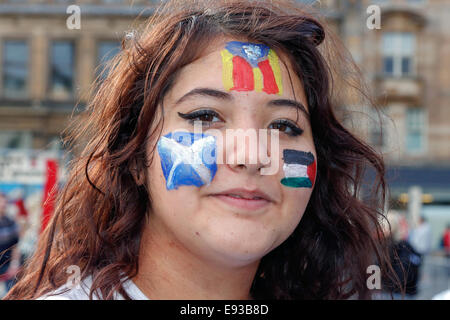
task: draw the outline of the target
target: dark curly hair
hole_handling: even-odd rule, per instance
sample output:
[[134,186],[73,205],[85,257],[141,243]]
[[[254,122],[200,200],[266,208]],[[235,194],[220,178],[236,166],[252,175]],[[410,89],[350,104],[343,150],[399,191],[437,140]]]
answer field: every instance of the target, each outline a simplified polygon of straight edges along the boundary
[[[382,224],[386,190],[383,159],[378,153],[344,127],[338,119],[338,107],[345,103],[345,95],[359,96],[364,103],[370,101],[362,84],[359,72],[348,53],[315,11],[292,1],[252,1],[240,0],[190,1],[169,1],[156,10],[142,29],[137,29],[123,39],[121,53],[112,61],[108,77],[96,86],[93,97],[84,112],[80,114],[77,126],[72,127],[66,142],[83,151],[70,163],[70,175],[58,197],[55,213],[39,241],[37,250],[21,272],[18,282],[7,295],[6,299],[33,299],[57,288],[66,282],[65,269],[70,265],[80,265],[83,277],[93,275],[90,297],[99,290],[105,299],[112,299],[115,291],[129,298],[122,286],[124,273],[129,279],[137,276],[140,241],[144,224],[153,206],[146,185],[136,185],[131,168],[145,171],[147,155],[145,149],[149,131],[157,117],[158,106],[182,67],[197,59],[210,42],[219,36],[238,37],[265,44],[286,54],[304,87],[310,112],[310,119],[318,162],[316,184],[303,217],[294,232],[284,243],[262,258],[250,291],[253,299],[369,299],[371,291],[367,287],[367,266],[377,263],[384,272],[392,269],[382,238]],[[372,191],[363,198],[361,194],[365,170],[370,167],[376,174]],[[151,135],[160,134],[156,129]]]

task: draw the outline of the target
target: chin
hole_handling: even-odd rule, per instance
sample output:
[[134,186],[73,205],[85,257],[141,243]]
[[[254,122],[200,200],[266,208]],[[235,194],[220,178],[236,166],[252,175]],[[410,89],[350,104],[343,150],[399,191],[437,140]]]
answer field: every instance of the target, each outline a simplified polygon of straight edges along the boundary
[[210,247],[218,259],[222,260],[222,263],[235,266],[241,266],[249,264],[259,260],[274,248],[275,239],[270,239],[267,234],[259,236],[249,236],[249,234],[242,234],[239,232],[234,232],[232,235],[230,231],[227,236],[225,231],[225,234],[217,235],[210,235],[210,237],[205,234],[206,239],[204,239],[206,245]]

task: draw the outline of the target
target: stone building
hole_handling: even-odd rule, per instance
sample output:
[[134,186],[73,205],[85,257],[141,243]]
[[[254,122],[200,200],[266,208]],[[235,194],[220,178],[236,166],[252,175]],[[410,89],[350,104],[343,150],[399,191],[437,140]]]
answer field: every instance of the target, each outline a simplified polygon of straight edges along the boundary
[[[5,1],[1,0],[0,6],[0,148],[13,148],[36,149],[58,148],[61,132],[67,125],[75,105],[82,109],[86,102],[87,94],[94,79],[100,72],[105,62],[119,50],[120,43],[131,26],[151,13],[152,1],[142,1],[93,0],[75,1],[53,0]],[[69,6],[75,2],[81,10],[80,28],[78,30],[72,19],[74,12]]]
[[[423,203],[450,203],[450,32],[450,2],[443,0],[365,0],[363,1],[344,1],[346,8],[343,12],[340,34],[355,57],[374,93],[382,112],[381,119],[383,134],[380,139],[380,127],[377,122],[371,121],[368,126],[367,139],[384,154],[389,170],[387,175],[393,197],[403,202],[408,201],[408,191],[411,186],[419,186],[423,191]],[[366,10],[371,4],[380,7],[381,17],[380,29],[359,28],[355,26],[364,24],[370,15]]]

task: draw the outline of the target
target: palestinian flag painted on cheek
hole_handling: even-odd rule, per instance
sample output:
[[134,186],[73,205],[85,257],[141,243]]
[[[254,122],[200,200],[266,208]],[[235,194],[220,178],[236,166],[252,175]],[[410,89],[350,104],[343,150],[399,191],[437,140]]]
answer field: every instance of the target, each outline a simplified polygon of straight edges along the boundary
[[311,152],[305,152],[296,150],[286,149],[283,152],[283,161],[284,159],[283,169],[285,176],[281,181],[282,184],[288,187],[300,188],[302,187],[306,188],[310,188],[314,185],[316,173],[316,162],[314,156]]

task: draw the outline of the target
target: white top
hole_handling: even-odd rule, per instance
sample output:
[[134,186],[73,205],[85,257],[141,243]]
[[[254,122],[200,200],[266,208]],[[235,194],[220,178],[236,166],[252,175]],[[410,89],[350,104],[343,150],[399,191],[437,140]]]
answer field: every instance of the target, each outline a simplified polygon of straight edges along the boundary
[[447,290],[442,292],[432,297],[432,300],[450,300],[450,289]]
[[[36,299],[39,300],[89,300],[89,296],[90,288],[92,284],[92,276],[87,276],[80,284],[73,287],[68,290],[69,286],[68,284],[63,285],[57,289],[42,296]],[[142,292],[134,283],[131,279],[127,279],[123,284],[124,289],[132,300],[149,300]],[[115,295],[114,300],[124,300],[123,296],[116,292]],[[93,300],[98,300],[97,296],[94,292],[93,296]]]
[[426,254],[431,250],[432,246],[432,231],[430,225],[427,223],[423,223],[411,231],[410,240],[410,242],[414,249],[421,254]]

